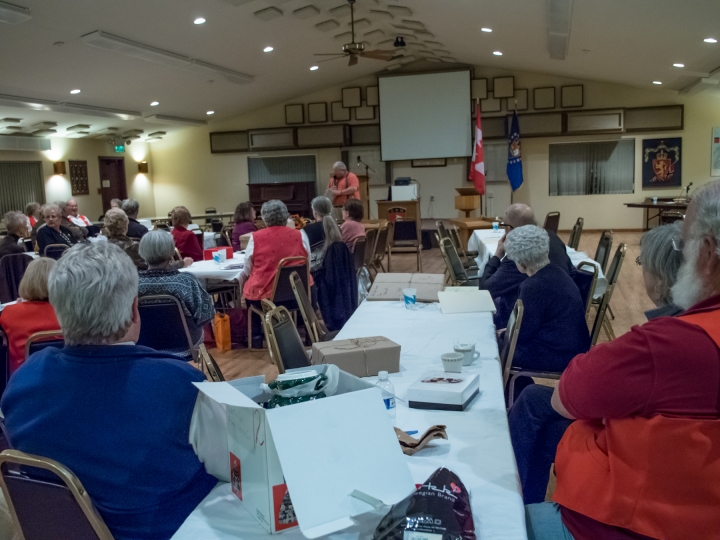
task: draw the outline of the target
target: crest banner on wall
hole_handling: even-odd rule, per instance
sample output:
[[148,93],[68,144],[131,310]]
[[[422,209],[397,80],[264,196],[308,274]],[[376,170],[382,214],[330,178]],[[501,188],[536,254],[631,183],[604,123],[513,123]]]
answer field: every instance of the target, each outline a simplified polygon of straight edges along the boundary
[[642,188],[680,187],[682,183],[682,150],[682,138],[669,138],[667,139],[647,139],[643,140]]

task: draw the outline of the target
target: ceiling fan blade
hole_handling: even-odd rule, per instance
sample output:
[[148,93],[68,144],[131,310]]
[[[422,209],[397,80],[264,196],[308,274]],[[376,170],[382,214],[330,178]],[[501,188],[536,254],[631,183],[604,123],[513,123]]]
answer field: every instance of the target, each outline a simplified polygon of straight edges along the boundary
[[345,53],[315,53],[314,56],[345,56]]
[[353,66],[357,64],[358,62],[358,56],[356,55],[351,55],[350,58],[348,65],[349,66]]
[[383,60],[389,61],[393,59],[394,55],[393,53],[387,53],[379,51],[367,51],[362,53],[360,52],[361,56],[372,59]]
[[338,56],[331,58],[330,58],[323,60],[317,61],[317,63],[321,63],[334,60],[340,59],[345,57],[345,55],[341,55],[343,56]]
[[391,50],[373,49],[375,50],[363,51],[366,53],[385,53],[391,55],[395,54],[396,50]]

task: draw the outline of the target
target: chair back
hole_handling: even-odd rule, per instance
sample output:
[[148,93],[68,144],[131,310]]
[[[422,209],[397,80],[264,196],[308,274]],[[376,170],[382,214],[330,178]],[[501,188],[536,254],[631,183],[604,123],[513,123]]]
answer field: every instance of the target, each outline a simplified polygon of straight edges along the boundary
[[355,266],[356,271],[361,269],[364,265],[366,248],[367,242],[366,238],[361,237],[356,240],[353,247],[353,255]]
[[141,327],[140,334],[137,344],[159,350],[169,351],[193,360],[197,361],[197,352],[192,341],[182,305],[178,299],[171,295],[149,295],[140,297],[138,307],[141,320]]
[[200,360],[202,369],[206,370],[212,382],[223,382],[226,380],[221,371],[214,358],[210,355],[205,346],[202,342],[199,347],[198,356]]
[[364,261],[364,265],[367,266],[371,264],[374,256],[375,250],[376,241],[378,237],[378,229],[368,229],[366,232],[366,243]]
[[500,352],[500,358],[501,368],[503,375],[503,387],[505,387],[510,377],[511,369],[518,338],[522,322],[524,307],[522,300],[518,299],[508,320],[502,349]]
[[223,227],[223,222],[221,219],[217,218],[213,218],[211,221],[211,226],[212,232],[219,233],[222,231]]
[[551,231],[557,234],[559,225],[560,216],[560,212],[555,211],[553,212],[549,212],[546,216],[543,228],[548,231]]
[[291,284],[297,303],[307,331],[313,343],[323,340],[322,337],[328,333],[328,331],[323,321],[319,320],[312,305],[305,286],[297,272],[293,271],[290,275]]
[[407,209],[403,207],[393,207],[388,209],[387,218],[389,221],[393,222],[404,219],[407,212]]
[[449,237],[440,239],[440,244],[441,252],[445,261],[451,279],[454,285],[462,285],[468,281],[468,277],[453,243]]
[[286,369],[302,368],[310,366],[302,341],[289,311],[283,306],[278,306],[265,314],[264,325],[265,334],[271,357],[275,363],[280,374],[284,373]]
[[173,260],[178,261],[182,261],[183,259],[183,258],[178,249],[179,248],[174,248],[174,251]]
[[11,254],[0,257],[0,303],[6,303],[17,300],[19,296],[19,285],[29,264],[34,260],[29,256],[22,253],[16,254]]
[[388,248],[388,245],[391,232],[394,233],[394,222],[388,221],[378,230],[373,257],[373,260],[377,262],[382,261]]
[[440,220],[436,220],[436,226],[438,233],[440,239],[449,237],[449,235],[444,223]]
[[613,292],[619,276],[626,253],[626,245],[621,243],[618,247],[606,275],[608,282],[608,287],[606,291],[603,295],[598,306],[595,320],[593,326],[591,337],[591,346],[596,345],[600,332],[602,328]]
[[449,237],[455,247],[457,252],[460,257],[466,260],[468,259],[465,249],[460,239],[459,233],[456,226],[454,226],[449,229]]
[[[16,450],[5,450],[0,455],[0,487],[7,503],[9,512],[15,524],[22,533],[23,540],[113,540],[113,536],[94,507],[87,492],[78,478],[67,468],[54,460],[21,452]],[[38,469],[42,470],[42,476],[32,473]]]
[[400,242],[418,242],[417,222],[413,219],[405,220],[398,219],[394,224],[393,244]]
[[45,247],[43,254],[43,256],[51,258],[58,260],[67,249],[69,249],[69,246],[65,244],[50,244]]
[[626,253],[626,244],[621,243],[617,249],[607,272],[606,277],[608,281],[609,287],[613,287],[617,282]]
[[192,231],[194,233],[199,245],[201,251],[205,250],[204,245],[204,233],[201,229],[196,229]]
[[220,233],[220,236],[216,235],[216,247],[232,247],[231,235],[233,227],[232,225],[228,225],[223,227]]
[[[205,214],[217,214],[217,211],[215,207],[209,207],[205,208]],[[205,225],[213,223],[211,222],[216,218],[207,218],[206,216],[205,221]]]
[[568,247],[577,250],[579,245],[580,238],[582,233],[584,223],[584,219],[580,216],[573,227],[568,243]]
[[62,331],[58,330],[54,330],[50,331],[45,331],[37,332],[28,337],[25,346],[25,360],[27,360],[30,355],[49,347],[60,348],[64,348],[64,341]]
[[164,230],[169,232],[170,230],[170,226],[168,222],[164,220],[158,220],[160,221],[156,221],[154,227],[155,229]]
[[595,255],[594,260],[599,263],[604,275],[606,272],[609,258],[612,247],[613,239],[613,234],[611,230],[604,230],[601,235]]
[[293,272],[297,272],[306,290],[309,290],[309,263],[306,257],[295,256],[293,257],[287,257],[279,261],[274,280],[273,287],[270,299],[274,304],[283,304],[289,309],[293,310],[298,308],[292,286],[290,277]]
[[578,265],[577,270],[573,278],[579,290],[585,306],[585,312],[587,317],[594,296],[598,274],[598,267],[590,262],[584,261]]

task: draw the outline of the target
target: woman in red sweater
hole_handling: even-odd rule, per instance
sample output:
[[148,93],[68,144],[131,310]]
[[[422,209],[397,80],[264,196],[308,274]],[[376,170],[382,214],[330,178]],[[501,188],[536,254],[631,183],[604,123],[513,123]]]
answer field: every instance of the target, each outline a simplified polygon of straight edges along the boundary
[[20,297],[16,304],[8,305],[3,309],[0,315],[0,324],[7,335],[10,373],[14,372],[25,361],[25,347],[27,340],[32,334],[43,331],[61,331],[55,312],[48,300],[48,276],[56,261],[46,257],[41,257],[30,263],[19,285],[19,291]]
[[196,261],[203,261],[203,251],[197,236],[194,232],[187,230],[188,225],[191,223],[191,216],[189,210],[183,206],[177,206],[172,211],[171,219],[173,227],[172,234],[175,244],[180,253],[183,258],[189,257]]

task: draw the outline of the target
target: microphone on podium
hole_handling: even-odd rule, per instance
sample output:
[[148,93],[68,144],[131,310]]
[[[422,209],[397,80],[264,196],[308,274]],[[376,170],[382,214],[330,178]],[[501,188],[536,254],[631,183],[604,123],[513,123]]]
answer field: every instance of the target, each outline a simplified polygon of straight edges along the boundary
[[361,156],[357,156],[357,165],[359,166],[361,163]]

